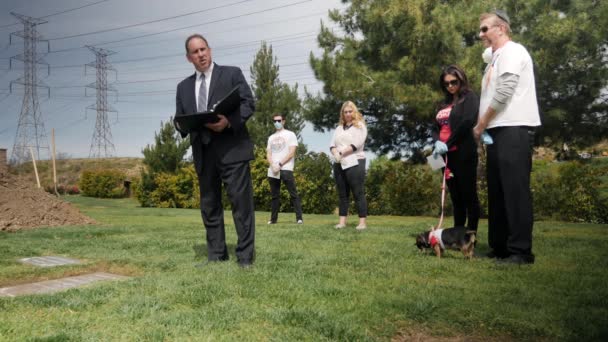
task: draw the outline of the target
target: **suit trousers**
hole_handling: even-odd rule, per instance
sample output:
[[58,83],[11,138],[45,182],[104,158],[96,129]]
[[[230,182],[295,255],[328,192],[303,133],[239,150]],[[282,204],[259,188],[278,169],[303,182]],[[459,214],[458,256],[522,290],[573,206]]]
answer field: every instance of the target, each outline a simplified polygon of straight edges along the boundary
[[339,197],[339,216],[347,216],[350,202],[349,193],[352,191],[358,211],[358,216],[362,218],[367,216],[367,204],[364,187],[365,187],[365,171],[366,159],[359,159],[359,165],[343,170],[339,163],[333,163],[333,171]]
[[280,179],[269,177],[268,178],[270,184],[272,201],[271,202],[271,222],[277,222],[280,205],[280,192],[281,182],[284,183],[287,188],[296,216],[296,220],[302,220],[302,211],[301,200],[297,191],[293,171],[287,170],[280,170]]
[[224,212],[222,202],[222,183],[225,188],[232,206],[232,214],[238,238],[236,249],[236,256],[239,262],[253,262],[255,255],[255,220],[253,194],[249,162],[248,160],[229,164],[223,164],[215,149],[213,140],[209,145],[203,147],[202,157],[203,161],[199,181],[201,209],[201,214],[206,230],[206,236],[208,252],[208,261],[228,260],[228,255],[225,237]]
[[488,234],[489,244],[496,254],[505,256],[512,255],[532,255],[532,241],[533,219],[532,196],[530,186],[530,177],[532,162],[532,149],[533,135],[529,132],[531,128],[524,126],[514,126],[512,127],[498,127],[487,130],[493,139],[494,143],[487,146],[487,175],[489,215],[488,221],[489,229]]
[[465,226],[472,230],[477,231],[480,214],[480,207],[477,189],[477,171],[478,159],[475,153],[475,158],[463,159],[461,151],[455,150],[447,154],[448,158],[448,162],[447,166],[454,176],[446,181],[452,202],[454,215],[454,226]]

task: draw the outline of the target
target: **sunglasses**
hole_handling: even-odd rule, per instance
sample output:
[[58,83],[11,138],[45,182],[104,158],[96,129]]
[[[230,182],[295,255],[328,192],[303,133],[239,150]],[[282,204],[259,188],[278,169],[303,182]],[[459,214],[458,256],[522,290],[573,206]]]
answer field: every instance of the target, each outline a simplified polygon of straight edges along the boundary
[[484,26],[480,27],[480,31],[481,33],[485,33],[492,27],[499,26],[501,25],[491,25],[490,27],[486,26]]
[[277,119],[273,120],[273,122],[279,123],[282,122],[282,119]]
[[457,79],[452,80],[447,82],[444,82],[444,87],[448,88],[452,86],[458,86],[460,83],[461,82]]

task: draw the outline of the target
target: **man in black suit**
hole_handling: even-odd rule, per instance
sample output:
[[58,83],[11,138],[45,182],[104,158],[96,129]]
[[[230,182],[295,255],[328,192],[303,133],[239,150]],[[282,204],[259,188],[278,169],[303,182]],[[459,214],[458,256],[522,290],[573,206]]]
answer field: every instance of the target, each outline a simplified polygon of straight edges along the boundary
[[[204,111],[210,108],[238,85],[241,99],[240,107],[230,113],[218,113],[219,121],[215,123],[208,123],[201,130],[189,133],[195,167],[199,179],[201,214],[205,226],[209,261],[224,261],[229,259],[225,239],[224,217],[221,188],[223,183],[231,203],[233,217],[238,237],[236,256],[240,266],[247,267],[253,264],[255,253],[254,243],[255,237],[255,227],[253,195],[249,161],[254,159],[253,148],[245,123],[254,112],[254,102],[251,90],[239,68],[230,66],[221,66],[213,63],[210,48],[205,38],[197,33],[187,38],[185,45],[188,61],[194,65],[196,73],[178,84],[176,96],[176,116]],[[187,133],[180,132],[184,138]]]

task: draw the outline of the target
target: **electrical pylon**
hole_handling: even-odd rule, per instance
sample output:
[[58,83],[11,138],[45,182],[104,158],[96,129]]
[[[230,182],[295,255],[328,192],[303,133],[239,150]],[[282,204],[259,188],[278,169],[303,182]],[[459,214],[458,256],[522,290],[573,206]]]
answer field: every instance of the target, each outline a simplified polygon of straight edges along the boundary
[[[13,60],[18,60],[24,63],[24,72],[23,77],[10,82],[10,92],[13,93],[13,84],[20,84],[24,86],[24,93],[19,121],[10,160],[14,164],[20,164],[31,159],[30,152],[30,147],[35,153],[37,159],[48,158],[49,154],[48,138],[46,132],[39,105],[37,93],[37,88],[41,87],[47,88],[50,96],[50,88],[37,79],[37,64],[42,64],[47,66],[47,71],[50,75],[50,67],[37,52],[37,42],[47,42],[47,53],[50,48],[49,40],[43,40],[41,35],[36,31],[36,26],[48,22],[43,20],[26,16],[11,12],[24,26],[23,31],[14,32],[10,34],[9,40],[9,44],[12,43],[12,37],[17,36],[22,38],[24,43],[24,53],[11,57],[9,69],[12,68]],[[46,155],[40,154],[46,149]]]
[[96,89],[96,103],[86,108],[96,110],[96,122],[91,144],[89,158],[113,157],[115,151],[110,126],[108,119],[108,112],[117,112],[108,105],[107,96],[108,91],[117,91],[107,83],[107,71],[116,71],[107,60],[107,56],[116,53],[112,51],[91,46],[87,46],[96,56],[96,61],[85,65],[85,75],[87,66],[92,67],[96,69],[96,82],[90,84],[85,87]]

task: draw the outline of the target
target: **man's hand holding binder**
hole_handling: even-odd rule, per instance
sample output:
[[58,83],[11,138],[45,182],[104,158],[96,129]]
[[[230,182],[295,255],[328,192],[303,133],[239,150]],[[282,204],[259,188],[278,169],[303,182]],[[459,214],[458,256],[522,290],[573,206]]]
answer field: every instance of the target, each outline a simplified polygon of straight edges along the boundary
[[220,132],[231,125],[224,114],[230,113],[237,109],[240,104],[239,86],[236,86],[223,98],[215,104],[211,110],[203,112],[191,114],[179,115],[174,118],[174,124],[177,130],[185,135],[193,131],[200,130],[203,126],[215,132]]
[[218,121],[214,123],[206,123],[205,126],[206,127],[211,130],[215,132],[222,132],[225,128],[230,127],[230,123],[229,122],[225,116],[221,114],[217,114]]

